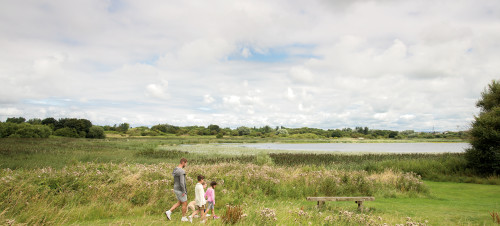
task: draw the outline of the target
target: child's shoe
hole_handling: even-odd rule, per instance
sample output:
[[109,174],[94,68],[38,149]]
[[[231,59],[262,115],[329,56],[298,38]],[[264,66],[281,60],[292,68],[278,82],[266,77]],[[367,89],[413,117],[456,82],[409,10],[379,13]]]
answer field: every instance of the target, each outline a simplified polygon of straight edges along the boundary
[[192,223],[193,219],[193,217],[191,216],[189,216],[189,222]]
[[168,220],[171,220],[171,211],[169,210],[165,212],[166,216],[167,216]]
[[219,219],[219,217],[215,215],[214,214],[213,219]]

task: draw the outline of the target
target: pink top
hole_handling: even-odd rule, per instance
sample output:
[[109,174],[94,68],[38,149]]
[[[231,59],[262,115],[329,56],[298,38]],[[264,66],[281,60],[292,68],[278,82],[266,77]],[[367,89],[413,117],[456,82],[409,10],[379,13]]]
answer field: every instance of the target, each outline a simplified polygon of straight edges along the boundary
[[215,204],[215,194],[214,189],[210,187],[211,188],[208,188],[205,194],[205,197],[207,201],[212,202]]

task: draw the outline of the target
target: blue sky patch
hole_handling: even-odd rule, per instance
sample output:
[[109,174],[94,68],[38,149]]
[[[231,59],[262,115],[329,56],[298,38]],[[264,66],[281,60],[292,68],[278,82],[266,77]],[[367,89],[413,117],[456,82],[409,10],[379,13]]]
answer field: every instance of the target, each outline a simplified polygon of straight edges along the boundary
[[[302,44],[294,44],[281,47],[270,48],[263,51],[257,51],[253,48],[249,47],[243,47],[238,50],[238,52],[228,57],[228,60],[246,61],[259,62],[273,63],[280,62],[286,62],[298,58],[321,58],[311,53],[315,47],[314,45]],[[245,48],[249,51],[249,55],[246,58],[242,53]]]

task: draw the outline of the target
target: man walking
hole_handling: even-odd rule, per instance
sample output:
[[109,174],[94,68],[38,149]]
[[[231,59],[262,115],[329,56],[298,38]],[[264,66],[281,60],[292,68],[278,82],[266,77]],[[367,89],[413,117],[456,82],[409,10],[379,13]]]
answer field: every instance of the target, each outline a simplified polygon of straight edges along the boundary
[[168,219],[171,220],[171,214],[173,210],[174,210],[181,205],[182,205],[182,216],[181,221],[188,221],[187,216],[186,218],[187,206],[187,197],[186,178],[186,174],[183,168],[187,165],[187,159],[183,158],[181,158],[179,166],[174,169],[172,174],[174,178],[174,192],[178,201],[178,202],[171,207],[171,209],[165,212],[167,216]]

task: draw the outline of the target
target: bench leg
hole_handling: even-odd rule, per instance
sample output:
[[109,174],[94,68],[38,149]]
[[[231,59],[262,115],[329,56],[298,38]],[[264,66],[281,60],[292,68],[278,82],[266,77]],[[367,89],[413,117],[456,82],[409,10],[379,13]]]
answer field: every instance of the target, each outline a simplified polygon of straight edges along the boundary
[[356,201],[354,202],[358,204],[358,209],[359,211],[363,211],[363,201]]
[[319,208],[323,207],[323,206],[325,203],[325,201],[318,201],[317,204],[318,209]]

